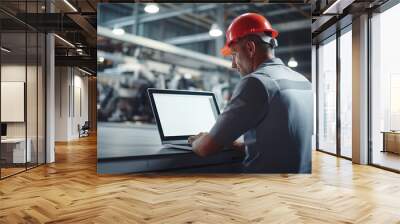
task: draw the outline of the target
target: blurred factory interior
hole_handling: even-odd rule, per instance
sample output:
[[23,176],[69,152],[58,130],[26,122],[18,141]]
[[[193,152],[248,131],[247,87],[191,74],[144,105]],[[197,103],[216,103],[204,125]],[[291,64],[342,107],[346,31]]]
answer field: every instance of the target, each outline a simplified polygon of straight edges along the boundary
[[220,3],[197,4],[181,3],[143,4],[118,3],[120,4],[99,4],[98,19],[98,55],[99,121],[129,121],[149,123],[153,123],[151,110],[148,105],[146,91],[148,87],[175,89],[204,90],[214,92],[222,109],[229,99],[235,85],[241,76],[231,68],[230,58],[223,58],[220,54],[220,49],[224,46],[226,28],[235,17],[246,12],[257,12],[266,16],[274,27],[280,32],[278,39],[279,46],[276,50],[275,54],[291,67],[311,80],[311,6],[306,4],[270,4],[258,3],[250,4]]
[[[399,0],[335,0],[253,1],[242,3],[164,3],[112,0],[0,0],[0,111],[1,133],[0,156],[0,223],[19,223],[88,222],[109,223],[125,221],[132,223],[216,223],[288,222],[325,223],[398,223],[399,217],[400,161],[400,69],[398,65],[400,7]],[[115,173],[129,172],[130,168],[153,169],[159,167],[176,167],[176,160],[188,167],[201,160],[192,153],[170,152],[183,155],[175,160],[156,155],[147,161],[137,161],[132,155],[134,142],[144,155],[150,147],[160,146],[160,141],[146,92],[149,87],[185,90],[201,90],[214,92],[221,110],[226,105],[240,76],[231,66],[231,58],[220,56],[219,51],[225,43],[225,30],[235,17],[246,12],[257,12],[264,15],[279,32],[276,56],[292,69],[300,73],[312,82],[314,97],[313,173],[309,175],[223,175],[219,176],[199,175],[134,175],[102,176],[96,172],[101,160],[105,161],[105,171],[115,168]],[[229,154],[225,159],[233,159]]]

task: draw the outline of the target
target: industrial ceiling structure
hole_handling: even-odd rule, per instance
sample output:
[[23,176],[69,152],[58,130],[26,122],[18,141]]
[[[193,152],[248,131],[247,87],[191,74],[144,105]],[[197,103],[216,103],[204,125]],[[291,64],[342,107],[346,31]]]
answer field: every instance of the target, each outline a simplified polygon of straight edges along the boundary
[[[102,16],[98,17],[99,37],[98,45],[100,49],[107,51],[122,52],[128,55],[134,55],[137,48],[141,46],[141,53],[138,57],[150,57],[155,60],[167,62],[202,70],[215,69],[215,64],[225,67],[230,67],[230,58],[222,58],[219,53],[224,44],[225,38],[224,32],[234,18],[239,15],[248,12],[255,12],[265,15],[269,20],[274,28],[281,32],[278,38],[279,46],[275,53],[287,64],[291,58],[297,61],[298,66],[294,69],[311,78],[311,6],[306,4],[291,3],[279,4],[251,3],[157,3],[158,10],[156,13],[150,13],[145,10],[149,3],[139,3],[133,4],[118,3],[116,4],[99,4],[99,8]],[[118,29],[130,37],[128,41],[111,41],[119,38],[106,35]],[[210,35],[210,29],[217,27],[223,32],[218,36]],[[172,46],[169,51],[160,49],[161,43]],[[198,57],[186,54],[185,50],[203,55]],[[155,40],[154,44],[146,45],[147,41]],[[139,39],[135,42],[138,37],[143,37],[146,39]],[[101,38],[105,36],[109,38]],[[205,56],[213,56],[208,58]],[[105,35],[102,35],[103,30]]]
[[[157,3],[157,12],[146,12],[146,7],[152,2],[105,0],[0,0],[0,20],[2,33],[14,33],[16,42],[25,40],[17,38],[18,30],[25,30],[31,28],[41,32],[51,32],[56,34],[56,65],[62,65],[76,66],[95,74],[98,66],[96,53],[97,41],[101,49],[107,50],[110,46],[115,51],[119,51],[130,56],[148,57],[169,63],[178,63],[200,69],[215,69],[215,64],[206,61],[217,62],[223,64],[229,63],[230,58],[222,58],[217,54],[224,43],[224,34],[217,36],[210,35],[210,30],[213,26],[224,32],[230,23],[236,16],[246,12],[259,12],[266,16],[270,21],[274,28],[281,32],[278,38],[279,46],[275,54],[287,64],[292,57],[297,63],[295,69],[310,79],[311,75],[311,55],[310,50],[311,40],[317,40],[332,35],[335,29],[330,27],[345,16],[349,16],[348,23],[351,23],[351,17],[366,9],[374,9],[387,0],[325,0],[281,1],[274,0],[266,1],[252,1],[244,3]],[[118,42],[97,36],[97,25],[108,30],[121,29],[132,38],[141,37],[156,41],[175,47],[168,50],[187,50],[194,54],[199,53],[198,57],[191,58],[184,55],[188,52],[176,57],[150,47],[140,47],[140,51],[130,42]],[[102,10],[105,16],[98,18],[98,10]],[[203,58],[205,54],[212,58]]]
[[[44,33],[55,33],[55,60],[56,66],[76,66],[91,74],[96,74],[96,9],[97,1],[68,1],[58,0],[54,1],[44,0],[36,0],[32,1],[20,0],[2,0],[0,3],[0,16],[1,28],[4,37],[10,39],[6,44],[11,44],[15,47],[21,46],[25,46],[25,39],[21,32],[27,30],[27,38],[30,42],[34,37],[29,36],[29,31]],[[10,51],[10,56],[15,56],[15,58],[22,58],[17,56],[18,50]],[[28,44],[28,59],[30,48],[36,48],[36,44]],[[40,46],[44,49],[44,43]]]

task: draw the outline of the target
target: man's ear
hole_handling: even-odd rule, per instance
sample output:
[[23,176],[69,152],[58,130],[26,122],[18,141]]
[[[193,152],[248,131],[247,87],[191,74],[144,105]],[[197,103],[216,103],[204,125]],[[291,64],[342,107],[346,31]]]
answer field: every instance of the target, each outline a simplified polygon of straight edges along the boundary
[[254,56],[256,52],[256,45],[254,41],[248,41],[247,40],[246,47],[248,51],[250,56],[253,57],[254,57]]

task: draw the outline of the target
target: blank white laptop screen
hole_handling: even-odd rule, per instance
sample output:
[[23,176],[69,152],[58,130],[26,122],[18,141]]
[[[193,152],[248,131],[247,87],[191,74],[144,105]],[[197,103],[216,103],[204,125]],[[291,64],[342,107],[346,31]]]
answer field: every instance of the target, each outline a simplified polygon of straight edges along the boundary
[[216,106],[215,105],[212,96],[202,95],[193,95],[171,94],[154,93],[153,95],[154,101],[158,114],[161,126],[165,137],[174,136],[195,135],[201,132],[209,132],[216,121],[218,115]]

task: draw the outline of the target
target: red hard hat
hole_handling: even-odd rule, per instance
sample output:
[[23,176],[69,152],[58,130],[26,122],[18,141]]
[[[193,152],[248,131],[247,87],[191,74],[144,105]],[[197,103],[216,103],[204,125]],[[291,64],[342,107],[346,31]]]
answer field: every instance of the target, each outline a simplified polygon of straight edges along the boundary
[[234,19],[228,28],[226,32],[226,42],[225,46],[221,50],[221,55],[226,56],[231,55],[231,51],[230,46],[233,42],[237,41],[240,38],[250,34],[254,34],[259,33],[268,32],[272,38],[276,38],[280,34],[276,30],[272,28],[268,20],[263,16],[259,14],[255,13],[246,13],[241,15]]

